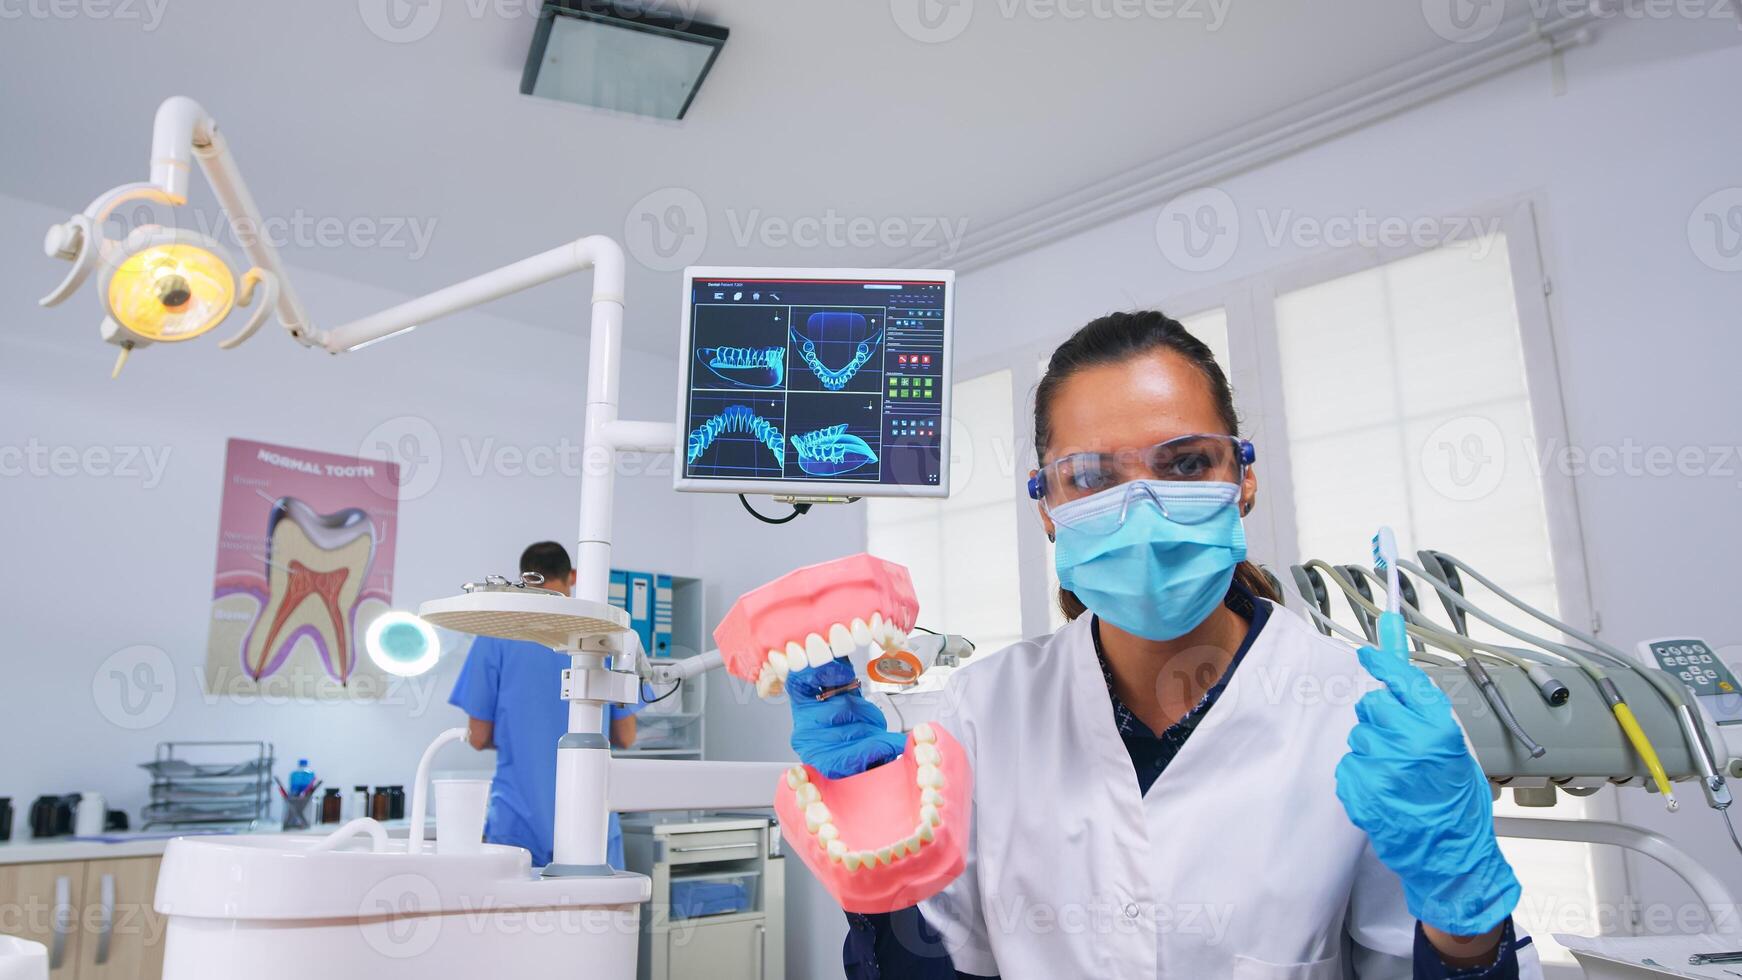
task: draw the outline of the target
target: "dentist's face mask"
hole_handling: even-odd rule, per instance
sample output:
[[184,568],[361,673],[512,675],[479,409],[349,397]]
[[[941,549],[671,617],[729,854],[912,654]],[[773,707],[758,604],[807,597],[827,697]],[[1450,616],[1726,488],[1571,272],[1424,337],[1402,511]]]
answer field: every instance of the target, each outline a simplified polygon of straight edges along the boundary
[[1254,456],[1251,444],[1229,436],[1186,436],[1147,449],[1115,454],[1075,454],[1050,463],[1031,484],[1031,495],[1041,498],[1056,527],[1056,566],[1060,584],[1077,595],[1088,609],[1124,631],[1157,641],[1174,639],[1199,626],[1225,597],[1237,565],[1246,556],[1246,542],[1238,508],[1244,468]]

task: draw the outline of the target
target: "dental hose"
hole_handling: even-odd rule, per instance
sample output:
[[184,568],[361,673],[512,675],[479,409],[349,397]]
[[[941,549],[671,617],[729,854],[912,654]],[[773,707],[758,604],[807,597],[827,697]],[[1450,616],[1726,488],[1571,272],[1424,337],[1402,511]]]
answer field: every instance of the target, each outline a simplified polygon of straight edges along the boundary
[[1463,669],[1503,727],[1531,758],[1541,758],[1547,750],[1525,730],[1487,672],[1463,638],[1434,631],[1430,632],[1409,627],[1400,611],[1384,611],[1360,595],[1340,570],[1319,559],[1311,559],[1303,566],[1329,576],[1350,600],[1378,620],[1379,640],[1383,649],[1397,650],[1408,656],[1408,637],[1413,634],[1451,648],[1461,655]]
[[[1535,643],[1575,663],[1589,675],[1608,704],[1626,738],[1646,767],[1658,791],[1664,796],[1667,809],[1673,812],[1679,808],[1672,786],[1655,748],[1607,672],[1593,660],[1562,644],[1533,637],[1487,614],[1439,577],[1427,572],[1424,568],[1399,561],[1402,567],[1423,577],[1445,599],[1457,608],[1526,643]],[[1513,605],[1569,635],[1587,642],[1593,641],[1579,632],[1514,599],[1502,589],[1456,559],[1438,552],[1423,552],[1424,558],[1430,555],[1437,561],[1449,561]],[[1684,736],[1690,737],[1689,752],[1702,768],[1709,768],[1702,741],[1697,737],[1697,728],[1689,728],[1684,720]],[[1645,671],[1637,672],[1664,695],[1673,708],[1685,706],[1685,700],[1669,692]],[[1604,651],[1625,668],[1633,666],[1616,654]],[[1708,799],[1712,798],[1711,785],[1707,783]]]
[[[1407,598],[1398,604],[1411,634],[1423,642],[1435,642],[1441,645],[1453,646],[1461,652],[1466,647],[1476,655],[1519,669],[1533,682],[1543,700],[1552,707],[1564,706],[1570,698],[1570,690],[1543,662],[1529,658],[1518,651],[1482,642],[1459,633],[1455,638],[1427,619]],[[1348,565],[1343,568],[1383,584],[1377,575],[1360,565]],[[1446,663],[1453,663],[1447,658],[1440,658]],[[1487,672],[1478,667],[1484,677]]]
[[1702,788],[1712,809],[1726,810],[1734,799],[1717,767],[1717,759],[1705,731],[1698,723],[1683,690],[1670,678],[1658,671],[1644,670],[1611,645],[1530,606],[1499,587],[1475,568],[1444,552],[1425,552],[1424,557],[1431,555],[1438,564],[1460,570],[1528,615],[1586,644],[1616,663],[1636,672],[1656,689],[1673,707],[1689,751],[1699,771]]

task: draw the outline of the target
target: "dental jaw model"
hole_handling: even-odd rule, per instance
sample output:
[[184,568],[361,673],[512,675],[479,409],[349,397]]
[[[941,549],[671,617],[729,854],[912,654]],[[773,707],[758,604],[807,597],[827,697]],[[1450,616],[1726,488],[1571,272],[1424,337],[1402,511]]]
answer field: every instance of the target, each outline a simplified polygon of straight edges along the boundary
[[[777,786],[775,804],[787,842],[847,912],[878,913],[905,908],[938,893],[964,870],[972,802],[972,774],[962,747],[941,726],[923,723],[905,738],[883,730],[882,715],[860,696],[849,655],[868,647],[874,657],[901,652],[918,611],[907,569],[864,554],[800,569],[742,596],[713,633],[728,670],[769,699],[786,694],[794,701],[795,744],[807,762],[789,769]],[[805,728],[816,725],[829,727],[831,736],[807,744]]]

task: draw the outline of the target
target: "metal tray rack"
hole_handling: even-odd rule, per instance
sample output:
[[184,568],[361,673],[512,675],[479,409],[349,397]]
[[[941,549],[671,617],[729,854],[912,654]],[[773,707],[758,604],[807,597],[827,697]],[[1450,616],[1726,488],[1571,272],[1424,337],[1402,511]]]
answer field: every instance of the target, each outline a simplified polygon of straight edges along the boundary
[[269,820],[273,790],[274,749],[271,743],[254,741],[166,741],[157,744],[154,761],[140,765],[151,774],[150,802],[142,812],[142,829],[233,826],[251,829]]

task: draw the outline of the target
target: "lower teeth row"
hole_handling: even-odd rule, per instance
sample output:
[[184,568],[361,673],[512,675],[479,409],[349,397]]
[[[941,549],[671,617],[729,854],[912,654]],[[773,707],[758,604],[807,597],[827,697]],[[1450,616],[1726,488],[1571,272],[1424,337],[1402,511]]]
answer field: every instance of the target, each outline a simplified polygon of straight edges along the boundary
[[941,754],[936,745],[936,734],[929,723],[922,723],[913,730],[914,753],[917,764],[916,781],[920,789],[919,821],[913,833],[891,845],[875,850],[849,850],[841,839],[830,812],[820,798],[820,793],[802,766],[793,767],[786,775],[787,784],[803,808],[807,828],[832,861],[844,865],[849,872],[893,863],[908,855],[917,855],[922,847],[935,839],[936,829],[942,826],[941,811],[944,804],[943,790],[945,782],[941,769]]

